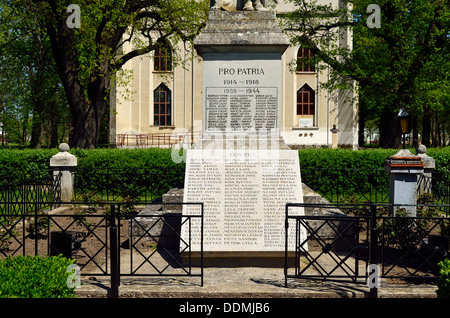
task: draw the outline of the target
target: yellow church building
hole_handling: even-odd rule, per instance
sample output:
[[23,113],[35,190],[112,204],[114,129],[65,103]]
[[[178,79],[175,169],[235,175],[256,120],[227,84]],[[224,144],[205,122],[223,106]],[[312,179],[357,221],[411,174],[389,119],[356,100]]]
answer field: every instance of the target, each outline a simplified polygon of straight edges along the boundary
[[[189,136],[189,141],[196,141],[201,136],[202,126],[202,62],[194,50],[188,52],[182,44],[174,48],[170,42],[162,42],[160,48],[150,54],[130,60],[122,69],[127,73],[132,73],[132,78],[127,87],[118,87],[111,95],[110,142],[118,147],[168,147]],[[293,61],[311,53],[307,48],[291,46],[282,55],[281,112],[281,126],[280,133],[287,145],[293,148],[310,147],[337,147],[356,148],[358,143],[357,97],[350,91],[331,91],[321,88],[321,84],[329,80],[329,68],[321,70],[317,67],[299,63],[294,71],[291,66]],[[293,4],[282,0],[278,0],[276,8],[278,15],[294,9]],[[352,49],[352,34],[348,29],[338,44]],[[187,64],[174,66],[173,59],[174,49]],[[342,5],[342,0],[321,0],[320,2]],[[128,43],[123,48],[124,53],[132,48]],[[130,98],[125,98],[128,90],[134,92]]]

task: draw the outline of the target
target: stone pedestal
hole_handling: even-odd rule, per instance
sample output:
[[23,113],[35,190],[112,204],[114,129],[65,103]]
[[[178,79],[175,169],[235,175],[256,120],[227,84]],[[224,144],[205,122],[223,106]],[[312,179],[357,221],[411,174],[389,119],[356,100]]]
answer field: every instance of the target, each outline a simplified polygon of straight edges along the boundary
[[[290,40],[279,29],[274,12],[233,12],[211,11],[206,27],[194,42],[196,49],[203,59],[203,138],[187,153],[184,202],[204,202],[204,254],[206,265],[211,260],[221,259],[228,263],[259,260],[261,264],[276,260],[280,265],[284,264],[285,239],[285,203],[303,201],[298,153],[286,147],[280,135],[281,119],[281,57]],[[192,251],[199,251],[200,242],[193,240]],[[183,210],[183,214],[195,213],[187,205]],[[299,208],[292,213],[303,214],[303,209]],[[293,240],[289,244],[289,250],[294,251]],[[188,233],[182,229],[182,237],[187,237]],[[293,232],[290,237],[296,237]]]
[[432,193],[432,175],[435,168],[435,159],[431,157],[426,154],[427,148],[423,145],[419,145],[416,150],[417,152],[417,156],[420,157],[424,165],[424,169],[423,176],[421,182],[419,182],[418,186],[418,190],[419,194]]
[[227,136],[246,136],[250,134],[275,133],[279,135],[281,119],[281,56],[289,44],[289,39],[279,30],[274,12],[245,12],[241,11],[233,12],[211,11],[206,27],[194,42],[196,50],[203,57],[203,133],[205,138],[219,134]]
[[73,196],[73,170],[77,165],[77,158],[73,155],[67,151],[71,148],[65,143],[61,143],[58,148],[60,152],[52,157],[50,160],[50,166],[53,170],[54,178],[54,193],[60,193],[60,201],[64,203],[72,202]]
[[414,155],[408,150],[402,149],[394,155],[388,158],[385,163],[385,168],[386,172],[390,173],[390,188],[389,203],[396,205],[391,212],[395,215],[396,209],[399,208],[405,208],[407,211],[409,216],[416,216],[416,207],[411,205],[417,205],[417,185],[418,177],[424,172],[424,166],[420,157]]

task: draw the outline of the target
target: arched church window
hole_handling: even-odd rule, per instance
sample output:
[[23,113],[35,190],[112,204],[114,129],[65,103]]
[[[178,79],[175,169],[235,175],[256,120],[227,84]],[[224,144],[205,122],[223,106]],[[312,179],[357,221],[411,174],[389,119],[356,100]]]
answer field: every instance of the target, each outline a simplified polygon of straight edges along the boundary
[[308,84],[304,84],[297,92],[297,115],[315,115],[315,92]]
[[153,111],[154,119],[154,126],[172,126],[172,120],[171,116],[172,110],[172,103],[171,90],[165,85],[161,83],[154,91],[154,113]]
[[167,41],[163,40],[158,40],[157,43],[157,47],[154,52],[154,71],[159,72],[172,71],[172,52],[170,44]]
[[313,58],[314,58],[314,54],[311,49],[307,48],[299,48],[297,56],[297,67],[296,71],[299,72],[315,72],[315,66],[310,63],[309,61]]

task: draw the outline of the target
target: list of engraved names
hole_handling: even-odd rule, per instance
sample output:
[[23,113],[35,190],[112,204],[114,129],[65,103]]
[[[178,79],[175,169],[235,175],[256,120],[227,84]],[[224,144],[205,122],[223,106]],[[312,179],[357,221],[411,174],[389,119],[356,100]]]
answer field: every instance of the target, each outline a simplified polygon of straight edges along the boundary
[[207,131],[225,131],[238,132],[257,131],[261,129],[272,129],[277,127],[278,87],[208,87],[206,90],[206,127]]
[[234,151],[229,153],[224,152],[222,157],[195,159],[188,160],[189,177],[186,184],[185,193],[187,202],[191,201],[204,202],[205,209],[204,246],[205,250],[214,251],[282,251],[284,247],[284,210],[286,202],[300,202],[296,194],[301,193],[299,188],[300,178],[295,168],[299,161],[293,156],[286,156],[287,152],[280,151],[283,155],[275,157],[266,156],[260,151]]

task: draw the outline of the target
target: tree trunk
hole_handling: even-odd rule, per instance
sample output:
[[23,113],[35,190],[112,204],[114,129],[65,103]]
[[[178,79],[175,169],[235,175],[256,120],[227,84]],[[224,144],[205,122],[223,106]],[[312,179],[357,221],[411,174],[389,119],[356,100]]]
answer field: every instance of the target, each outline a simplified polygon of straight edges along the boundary
[[413,141],[413,145],[416,149],[419,144],[419,138],[418,133],[419,135],[418,126],[418,120],[417,116],[413,116],[412,121],[412,129]]
[[[51,115],[51,119],[50,126],[51,126],[50,131],[50,148],[56,148],[58,145],[58,126],[59,122],[58,120],[58,116],[57,112],[53,111],[52,111]],[[53,108],[51,109],[57,109],[57,105],[55,104],[53,104]]]
[[72,116],[72,130],[69,137],[69,145],[73,148],[80,148],[91,149],[96,148],[102,119],[109,107],[109,83],[110,61],[106,59],[100,62],[98,74],[91,74],[92,81],[88,84],[86,89],[80,81],[80,77],[78,73],[79,65],[76,54],[72,49],[75,39],[72,30],[68,29],[64,19],[57,22],[56,28],[51,23],[47,26],[52,48],[52,52],[56,63],[58,72],[65,90],[69,106]]
[[425,112],[422,121],[422,144],[426,146],[426,147],[430,147],[431,144],[430,140],[431,142],[430,136],[431,138],[431,118],[430,114],[426,113]]
[[358,146],[360,147],[364,147],[365,143],[365,130],[366,112],[366,107],[363,101],[360,101],[360,105],[359,109],[358,118],[359,123],[358,126]]
[[386,110],[382,114],[380,120],[380,148],[399,148],[402,146],[401,139],[401,134],[397,126],[396,119],[396,114]]
[[37,111],[33,111],[32,124],[31,139],[30,144],[30,148],[39,149],[42,147],[43,126],[42,119],[41,121],[40,115]]

